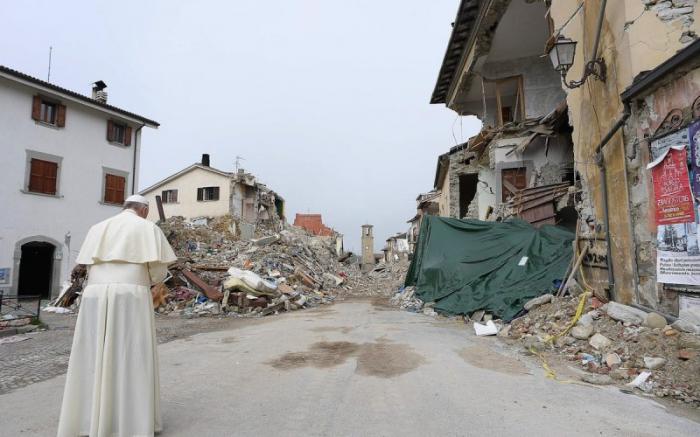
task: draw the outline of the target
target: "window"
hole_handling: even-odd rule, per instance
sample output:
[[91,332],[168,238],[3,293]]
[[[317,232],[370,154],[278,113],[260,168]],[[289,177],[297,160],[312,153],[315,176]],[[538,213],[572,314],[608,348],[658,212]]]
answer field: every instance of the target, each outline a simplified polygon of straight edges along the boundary
[[169,190],[163,190],[162,193],[161,200],[162,198],[162,203],[177,203],[178,195],[178,190],[176,189],[173,189]]
[[510,198],[514,196],[516,192],[527,187],[526,172],[526,167],[517,167],[519,168],[501,169],[502,202],[506,202]]
[[109,173],[105,173],[104,197],[103,198],[104,203],[123,205],[125,197],[126,177]]
[[197,201],[214,201],[219,200],[219,187],[203,187],[197,189]]
[[34,158],[30,159],[30,169],[29,180],[27,188],[30,192],[53,195],[57,194],[57,187],[58,163]]
[[132,129],[125,124],[108,120],[107,125],[107,138],[108,142],[117,143],[128,147],[131,143]]
[[525,108],[523,78],[522,76],[515,76],[493,80],[484,80],[484,82],[489,84],[495,92],[496,104],[497,105],[496,112],[497,121],[498,126],[503,126],[505,123],[521,121],[525,119]]
[[32,117],[34,120],[44,124],[52,125],[58,127],[65,127],[66,110],[66,106],[38,95],[33,97],[32,113]]

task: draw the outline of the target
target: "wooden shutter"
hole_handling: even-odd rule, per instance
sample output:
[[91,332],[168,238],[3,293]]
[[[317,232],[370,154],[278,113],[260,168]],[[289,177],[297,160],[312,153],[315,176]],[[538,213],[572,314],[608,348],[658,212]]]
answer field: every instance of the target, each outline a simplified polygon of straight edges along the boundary
[[212,200],[219,200],[219,187],[213,187],[213,193],[211,201]]
[[126,146],[130,146],[131,142],[132,130],[132,128],[126,125],[125,130],[124,145]]
[[116,180],[116,202],[114,203],[120,204],[120,205],[124,203],[125,195],[126,178],[124,177],[118,176],[114,176]]
[[66,113],[66,106],[58,103],[57,108],[57,112],[56,125],[59,127],[65,127]]
[[32,111],[32,119],[39,121],[41,117],[41,97],[37,95],[38,96],[33,96]]
[[198,188],[197,191],[197,199],[198,201],[202,201],[204,196],[204,188]]
[[110,120],[108,120],[107,123],[107,140],[110,141],[115,141],[114,123]]
[[107,203],[120,204],[120,205],[124,203],[125,191],[126,178],[125,177],[109,174],[105,174],[105,185],[104,202]]
[[161,197],[162,203],[169,203],[169,199],[167,195],[167,190],[163,190],[161,194]]
[[57,173],[58,163],[36,159],[32,159],[30,163],[30,174],[28,190],[34,192],[54,195],[56,194],[57,180]]

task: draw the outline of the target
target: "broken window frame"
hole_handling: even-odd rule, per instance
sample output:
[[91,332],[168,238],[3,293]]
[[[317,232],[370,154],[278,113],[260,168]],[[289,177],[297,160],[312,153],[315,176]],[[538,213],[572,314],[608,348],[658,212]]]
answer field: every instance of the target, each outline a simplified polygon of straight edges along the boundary
[[[502,127],[505,122],[503,118],[503,110],[509,107],[512,120],[508,121],[521,121],[525,119],[525,107],[524,84],[523,75],[515,75],[498,79],[482,79],[486,83],[491,83],[494,85],[496,97],[496,120],[498,124],[498,127]],[[501,91],[502,86],[506,83],[516,81],[516,97],[515,108],[508,106],[503,107],[503,97]]]
[[[504,168],[500,170],[501,194],[501,203],[505,203],[519,191],[528,187],[528,183],[527,176],[528,176],[527,167],[523,166],[519,167]],[[521,188],[517,186],[517,182],[514,184],[505,179],[506,175],[511,173],[515,174],[516,177],[521,174],[523,175],[524,184]]]

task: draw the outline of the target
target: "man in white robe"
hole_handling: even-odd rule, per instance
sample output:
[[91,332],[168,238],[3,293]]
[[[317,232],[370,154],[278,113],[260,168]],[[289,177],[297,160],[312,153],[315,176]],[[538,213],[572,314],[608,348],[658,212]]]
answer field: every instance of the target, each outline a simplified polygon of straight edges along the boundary
[[159,396],[159,375],[153,310],[150,286],[165,279],[168,265],[177,259],[162,231],[153,223],[145,219],[148,213],[148,202],[144,197],[136,195],[127,198],[122,213],[95,225],[89,230],[76,262],[88,265],[88,281],[82,295],[69,364],[58,430],[58,437],[88,436],[93,437],[117,436],[122,437],[151,436],[162,429]]

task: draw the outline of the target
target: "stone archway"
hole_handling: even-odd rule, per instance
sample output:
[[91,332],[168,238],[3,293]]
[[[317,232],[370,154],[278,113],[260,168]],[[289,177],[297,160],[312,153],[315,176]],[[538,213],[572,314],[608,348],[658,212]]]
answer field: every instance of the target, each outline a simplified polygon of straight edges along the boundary
[[26,267],[32,267],[26,265],[22,269],[22,261],[24,252],[25,262],[36,263],[41,263],[45,262],[49,265],[37,265],[40,270],[45,268],[47,270],[43,274],[47,275],[48,287],[47,292],[38,290],[47,294],[49,299],[55,296],[60,292],[61,264],[63,250],[61,243],[49,237],[38,235],[25,238],[16,242],[14,253],[13,279],[12,294],[17,296],[20,292],[20,283],[22,281],[24,285],[28,284],[26,276],[23,282],[22,279],[22,270],[27,275],[30,270]]

